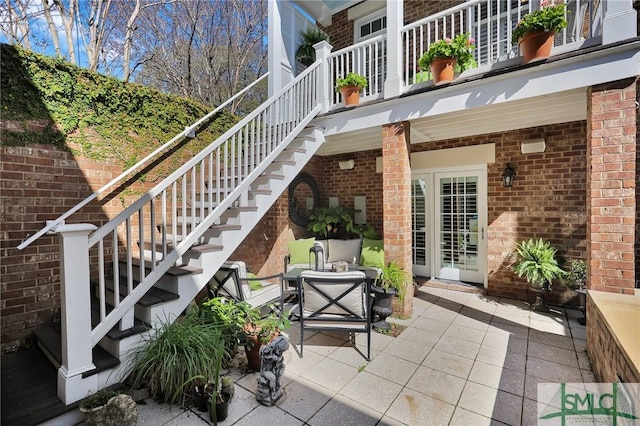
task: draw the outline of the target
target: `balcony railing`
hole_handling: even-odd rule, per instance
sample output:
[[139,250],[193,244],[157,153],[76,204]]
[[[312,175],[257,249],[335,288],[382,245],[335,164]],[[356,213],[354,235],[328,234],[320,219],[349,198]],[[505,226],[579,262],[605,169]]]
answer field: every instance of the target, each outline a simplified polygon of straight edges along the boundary
[[[334,83],[337,78],[345,77],[348,73],[354,72],[364,76],[368,79],[368,87],[363,90],[362,95],[370,99],[382,97],[383,93],[384,82],[386,78],[387,64],[386,54],[387,50],[387,45],[386,36],[378,36],[370,39],[331,53],[329,56],[329,81]],[[340,102],[340,94],[333,90],[330,101],[331,106]]]
[[[459,34],[468,33],[475,41],[474,57],[477,67],[467,73],[481,72],[488,69],[507,65],[519,56],[518,45],[511,42],[512,29],[524,16],[539,8],[540,2],[536,0],[472,0],[404,26],[400,30],[400,47],[388,46],[387,35],[381,35],[329,54],[329,84],[334,84],[336,78],[343,76],[350,72],[355,72],[364,76],[369,80],[369,86],[363,93],[364,101],[383,97],[385,80],[388,73],[388,61],[387,48],[401,51],[402,91],[407,92],[414,84],[426,81],[424,73],[419,75],[418,60],[431,44],[441,39],[452,38]],[[603,0],[567,0],[566,18],[569,25],[555,36],[553,54],[574,50],[585,47],[602,35]],[[331,90],[330,109],[340,103],[340,95]]]
[[[495,64],[518,56],[518,45],[511,42],[512,30],[524,16],[539,8],[539,2],[515,0],[472,0],[405,26],[401,32],[403,59],[403,76],[405,87],[415,83],[418,60],[428,49],[431,43],[447,38],[453,38],[459,34],[468,33],[475,41],[476,48],[474,54],[478,68],[486,68]],[[581,41],[594,37],[601,28],[601,0],[567,0],[566,17],[569,26],[556,35],[553,48],[566,47],[562,50],[578,49]]]

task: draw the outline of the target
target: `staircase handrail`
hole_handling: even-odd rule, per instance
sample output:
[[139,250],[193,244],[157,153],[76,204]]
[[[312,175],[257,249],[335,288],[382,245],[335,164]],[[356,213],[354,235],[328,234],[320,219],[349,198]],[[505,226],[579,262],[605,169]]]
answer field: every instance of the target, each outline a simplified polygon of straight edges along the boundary
[[[162,192],[188,171],[202,161],[203,159],[249,123],[268,107],[272,104],[267,100],[210,144],[204,149],[194,156],[153,188],[148,191],[132,204],[113,219],[98,229],[90,238],[90,246],[100,239],[103,238],[116,227],[144,205],[149,200]],[[320,62],[318,61],[302,72],[293,80],[268,99],[276,99],[285,93],[296,84],[298,79],[302,79],[320,66]]]
[[178,134],[135,164],[86,198],[53,221],[47,221],[47,225],[19,245],[17,249],[21,250],[27,247],[46,233],[52,230],[66,219],[113,186],[121,181],[135,171],[139,169],[150,160],[171,146],[177,141],[190,136],[194,131],[229,104],[241,96],[269,75],[267,72],[223,103]]

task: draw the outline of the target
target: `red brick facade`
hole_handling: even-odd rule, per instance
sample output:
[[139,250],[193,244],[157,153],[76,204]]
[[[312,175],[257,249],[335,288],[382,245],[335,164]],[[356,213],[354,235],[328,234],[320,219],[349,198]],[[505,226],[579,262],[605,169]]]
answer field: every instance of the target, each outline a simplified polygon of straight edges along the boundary
[[[412,267],[411,202],[411,174],[410,155],[411,151],[410,142],[410,122],[403,122],[382,126],[382,147],[384,184],[382,189],[384,228],[385,261],[395,260],[405,271],[411,271]],[[403,305],[395,312],[403,317],[410,317],[412,313],[412,292],[407,290]]]
[[637,243],[636,206],[637,159],[636,138],[637,134],[636,89],[636,81],[632,79],[591,88],[588,94],[588,174],[587,233],[590,237],[587,243],[591,289],[629,294],[634,294],[636,268],[634,263]]

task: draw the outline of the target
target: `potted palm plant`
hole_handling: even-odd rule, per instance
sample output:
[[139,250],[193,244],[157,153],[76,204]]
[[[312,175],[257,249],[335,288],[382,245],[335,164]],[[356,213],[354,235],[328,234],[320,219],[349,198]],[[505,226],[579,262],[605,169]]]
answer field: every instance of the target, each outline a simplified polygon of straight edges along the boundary
[[512,43],[519,43],[524,59],[525,63],[549,57],[553,44],[553,39],[556,32],[566,27],[567,23],[565,16],[565,3],[554,5],[552,0],[542,0],[540,3],[540,9],[534,11],[524,16],[516,25],[512,33]]
[[533,310],[539,310],[544,311],[548,309],[544,304],[544,295],[550,291],[553,281],[558,278],[562,278],[567,274],[559,267],[556,255],[556,249],[551,246],[550,242],[540,239],[531,239],[520,242],[516,246],[516,251],[518,259],[511,268],[518,277],[524,277],[536,294],[536,300],[532,307]]
[[344,100],[345,106],[354,106],[359,104],[359,97],[362,90],[368,86],[368,80],[363,76],[353,72],[347,74],[345,77],[336,79],[336,92],[340,92]]
[[407,288],[412,279],[411,275],[405,270],[394,260],[382,267],[379,274],[371,288],[375,297],[375,301],[372,312],[380,318],[373,325],[374,329],[386,330],[390,330],[390,325],[386,322],[386,318],[394,312],[391,304],[394,296],[397,296],[400,302],[403,302]]
[[435,85],[453,80],[455,72],[462,72],[476,65],[473,55],[473,51],[475,48],[474,39],[470,37],[468,33],[458,35],[452,39],[448,38],[436,41],[430,45],[428,50],[421,56],[418,62],[419,66],[422,71],[431,71]]
[[320,42],[328,39],[328,35],[319,29],[312,27],[310,27],[299,33],[302,41],[296,52],[296,59],[302,64],[307,67],[314,63],[316,59],[316,53],[314,45]]

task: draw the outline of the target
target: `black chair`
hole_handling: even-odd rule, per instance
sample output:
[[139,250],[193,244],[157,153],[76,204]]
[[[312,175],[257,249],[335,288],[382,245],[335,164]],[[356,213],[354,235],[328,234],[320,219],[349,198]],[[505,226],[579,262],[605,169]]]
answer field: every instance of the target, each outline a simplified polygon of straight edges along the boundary
[[298,278],[298,299],[300,310],[300,354],[303,355],[304,335],[304,330],[325,331],[346,331],[352,333],[367,333],[367,351],[366,360],[370,361],[371,343],[371,338],[370,281],[362,271],[340,272],[341,273],[312,271],[303,271]]

